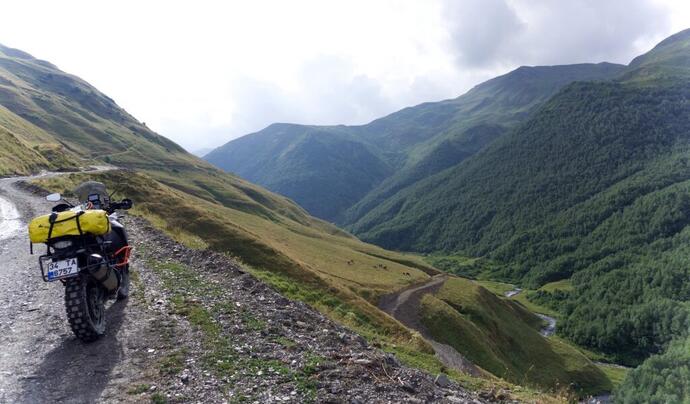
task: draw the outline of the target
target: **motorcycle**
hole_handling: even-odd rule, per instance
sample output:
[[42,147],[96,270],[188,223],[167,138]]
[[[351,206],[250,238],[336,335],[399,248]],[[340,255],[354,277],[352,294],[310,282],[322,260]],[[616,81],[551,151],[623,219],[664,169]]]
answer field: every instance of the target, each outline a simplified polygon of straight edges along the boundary
[[111,201],[111,195],[107,194],[102,183],[90,181],[79,186],[76,190],[80,203],[74,206],[57,193],[48,195],[46,199],[51,202],[61,202],[53,207],[51,214],[35,218],[29,223],[30,247],[32,255],[34,243],[44,243],[48,251],[38,259],[43,281],[48,282],[61,282],[65,288],[65,307],[71,330],[82,342],[92,342],[104,335],[106,330],[105,315],[105,305],[108,300],[125,300],[129,294],[129,261],[132,248],[129,244],[125,228],[119,221],[117,210],[129,210],[133,205],[131,200]]

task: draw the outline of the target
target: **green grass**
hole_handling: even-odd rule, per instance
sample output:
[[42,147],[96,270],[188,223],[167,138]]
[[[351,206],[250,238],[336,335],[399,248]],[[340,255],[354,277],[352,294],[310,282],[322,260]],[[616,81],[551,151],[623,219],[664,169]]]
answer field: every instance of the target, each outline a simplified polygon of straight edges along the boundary
[[561,314],[545,306],[537,304],[530,300],[530,295],[535,291],[527,289],[516,295],[510,298],[510,299],[520,303],[526,308],[532,312],[537,313],[544,314],[548,316],[556,318],[560,318]]
[[537,290],[539,290],[551,293],[557,290],[564,291],[568,292],[573,290],[572,282],[568,279],[564,279],[562,280],[548,283],[544,285]]
[[487,274],[494,270],[498,264],[490,260],[485,258],[469,257],[461,255],[446,255],[437,253],[425,257],[425,260],[434,266],[448,273],[467,278],[476,279],[485,279]]
[[274,342],[275,342],[287,348],[292,348],[296,347],[297,344],[292,340],[286,337],[282,336],[278,336],[273,338]]
[[[18,125],[16,120],[0,118],[0,126],[11,125],[15,132],[30,143],[50,143],[64,146],[68,155],[86,160],[108,161],[118,165],[141,168],[166,165],[172,168],[182,163],[191,164],[198,160],[185,153],[183,149],[171,141],[155,133],[116,105],[112,100],[84,81],[31,58],[14,58],[0,51],[0,59],[3,63],[0,69],[0,81],[9,82],[0,94],[0,104],[7,110],[21,117],[24,122]],[[41,129],[36,131],[23,130],[28,126]]]
[[558,391],[573,383],[577,394],[586,395],[612,390],[612,384],[606,375],[578,350],[558,339],[548,339],[541,336],[538,331],[541,320],[521,306],[508,299],[501,298],[472,281],[460,278],[450,278],[435,296],[427,295],[422,299],[423,322],[437,340],[451,345],[473,362],[497,376],[518,384],[536,386]]
[[[531,301],[529,298],[534,291],[529,289],[524,289],[519,293],[509,298],[508,299],[518,302],[531,312],[543,314],[556,318],[558,318],[560,314],[549,308]],[[506,292],[517,289],[515,285],[496,281],[480,280],[475,282],[499,296],[504,297]]]
[[630,369],[616,365],[602,364],[598,363],[597,366],[604,372],[611,382],[614,388],[619,387],[622,383]]
[[184,368],[184,361],[188,353],[186,349],[175,349],[165,354],[166,355],[159,361],[159,369],[162,374],[172,375],[180,373]]
[[516,289],[515,285],[502,282],[485,280],[477,280],[476,283],[489,290],[495,294],[500,296],[504,296],[508,292]]
[[73,169],[79,166],[82,160],[69,152],[52,137],[48,133],[24,120],[0,104],[0,175],[27,175],[44,169],[49,170],[58,170]]
[[249,311],[243,310],[240,315],[244,324],[249,330],[256,331],[260,331],[266,329],[266,323],[262,320],[258,319],[252,315]]
[[155,393],[151,395],[151,403],[154,404],[166,404],[168,401],[166,397],[160,393]]
[[146,384],[139,384],[129,388],[127,391],[127,394],[132,395],[137,395],[143,393],[148,392],[150,388],[150,385]]

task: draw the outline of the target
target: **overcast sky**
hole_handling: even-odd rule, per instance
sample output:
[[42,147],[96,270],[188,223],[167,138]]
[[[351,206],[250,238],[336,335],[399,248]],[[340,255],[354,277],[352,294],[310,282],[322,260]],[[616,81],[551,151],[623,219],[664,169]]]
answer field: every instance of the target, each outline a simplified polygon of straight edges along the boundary
[[404,107],[424,102],[456,97],[478,83],[522,65],[559,64],[608,61],[626,63],[668,35],[689,27],[690,9],[686,1],[654,0],[456,0],[242,1],[42,1],[2,1],[1,44],[22,49],[90,82],[147,125],[192,151],[221,144],[276,122],[319,124],[361,124]]

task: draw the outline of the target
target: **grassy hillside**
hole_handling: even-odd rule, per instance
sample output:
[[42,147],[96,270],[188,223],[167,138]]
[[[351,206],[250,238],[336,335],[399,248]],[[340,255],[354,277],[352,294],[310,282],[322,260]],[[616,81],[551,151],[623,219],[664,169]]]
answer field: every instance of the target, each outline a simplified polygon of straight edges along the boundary
[[489,268],[493,277],[533,287],[569,278],[573,290],[541,293],[540,299],[562,314],[564,321],[558,332],[578,343],[596,349],[633,364],[662,351],[670,340],[687,332],[689,314],[685,303],[690,297],[687,279],[688,236],[690,232],[690,169],[687,158],[690,147],[690,76],[684,75],[690,51],[690,32],[685,31],[632,64],[621,79],[607,82],[571,84],[558,93],[525,123],[461,165],[430,178],[381,205],[354,226],[354,231],[366,240],[394,249],[428,251],[438,250],[459,251],[472,256],[487,256],[500,264]]
[[[372,305],[381,295],[429,277],[435,270],[414,257],[390,252],[362,242],[330,225],[312,218],[290,202],[239,180],[232,184],[221,174],[206,181],[208,191],[199,186],[201,180],[190,182],[188,178],[167,180],[158,173],[109,172],[95,175],[76,174],[37,181],[41,185],[54,190],[68,191],[87,178],[101,180],[123,195],[127,195],[137,201],[136,212],[154,218],[154,222],[181,240],[200,247],[226,252],[258,270],[273,272],[275,276],[297,283],[301,287],[320,291],[324,294],[311,303],[329,305],[349,307],[366,323],[377,324],[383,334],[395,334],[410,339],[410,334]],[[261,204],[243,194],[233,191],[240,186],[248,193],[264,199]]]
[[51,170],[72,169],[79,166],[83,160],[70,153],[49,134],[19,117],[7,109],[0,105],[0,145],[4,146],[0,150],[0,176],[15,174],[27,174],[44,169]]
[[[455,109],[453,115],[440,127],[432,127],[428,139],[415,145],[409,152],[405,164],[342,215],[338,222],[346,226],[356,223],[370,211],[399,193],[434,174],[455,166],[472,156],[528,118],[530,114],[564,86],[574,81],[607,79],[619,74],[624,66],[607,63],[552,66],[521,67],[505,75],[497,77],[477,86],[465,94],[453,100],[429,104],[437,108],[443,104],[445,108]],[[370,133],[374,133],[380,125],[379,121],[401,121],[396,113],[371,124]],[[380,135],[396,137],[396,132],[383,131]],[[394,127],[399,128],[408,122],[403,120]],[[418,117],[418,124],[424,121]]]
[[[182,163],[196,165],[205,165],[198,160],[191,158],[185,151],[173,142],[153,132],[116,105],[114,101],[77,77],[63,72],[49,62],[41,61],[21,51],[0,45],[0,105],[24,121],[23,125],[42,129],[42,134],[29,135],[25,132],[18,135],[26,137],[30,136],[36,141],[59,145],[70,158],[78,157],[87,160],[102,160],[129,167],[158,167],[163,164],[169,167]],[[11,132],[17,132],[8,127]]]
[[39,153],[18,139],[16,135],[0,126],[0,143],[3,147],[0,150],[0,176],[15,174],[28,174],[49,167],[50,163]]
[[555,390],[563,389],[571,385],[582,394],[592,394],[610,390],[612,386],[606,375],[581,353],[560,340],[544,338],[539,332],[541,320],[519,304],[509,299],[502,299],[472,281],[459,278],[450,278],[435,296],[427,295],[422,299],[422,310],[425,316],[424,324],[436,339],[454,347],[470,360],[496,375],[520,384],[530,384]]
[[362,126],[313,126],[286,124],[274,124],[263,130],[232,141],[203,157],[217,166],[293,199],[315,216],[345,224],[353,222],[375,206],[401,189],[442,170],[455,165],[474,154],[503,134],[511,127],[525,119],[534,108],[544,102],[559,89],[572,81],[609,78],[621,71],[622,66],[604,63],[543,67],[523,67],[482,84],[456,99],[424,104],[405,109]]

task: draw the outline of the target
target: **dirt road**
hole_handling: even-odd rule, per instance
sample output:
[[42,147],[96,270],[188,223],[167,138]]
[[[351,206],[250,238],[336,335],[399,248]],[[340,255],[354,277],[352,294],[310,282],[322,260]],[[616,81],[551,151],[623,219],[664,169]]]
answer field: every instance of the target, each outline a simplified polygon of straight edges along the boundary
[[452,368],[477,376],[481,375],[480,370],[452,347],[435,340],[424,326],[421,321],[419,313],[419,307],[421,299],[425,294],[434,293],[440,289],[448,278],[446,274],[439,274],[434,276],[424,284],[414,286],[395,293],[382,297],[379,303],[379,308],[389,314],[408,327],[419,332],[434,349],[439,360],[447,367]]

